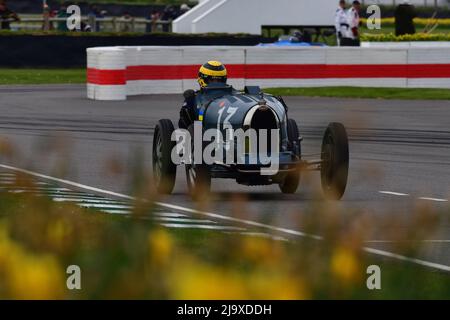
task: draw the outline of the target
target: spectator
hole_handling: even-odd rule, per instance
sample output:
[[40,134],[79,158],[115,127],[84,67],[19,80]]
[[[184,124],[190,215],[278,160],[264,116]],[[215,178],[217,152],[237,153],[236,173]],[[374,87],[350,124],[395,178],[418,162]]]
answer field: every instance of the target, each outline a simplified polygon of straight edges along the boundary
[[396,7],[394,14],[395,18],[395,33],[397,36],[407,34],[415,34],[416,31],[413,20],[416,16],[415,7],[409,3],[410,2],[406,0],[401,4]]
[[337,41],[338,46],[340,46],[343,38],[347,38],[348,36],[349,30],[349,26],[348,17],[346,11],[346,4],[345,0],[340,0],[339,5],[335,13],[335,26]]
[[[170,22],[177,18],[178,17],[178,13],[175,7],[171,5],[167,5],[164,10],[162,14],[161,20],[166,22]],[[163,32],[169,32],[170,27],[170,23],[163,25]]]
[[179,15],[180,16],[184,14],[190,10],[191,9],[188,5],[184,3],[185,4],[183,4],[180,6]]
[[100,19],[104,17],[102,13],[103,12],[100,12],[97,6],[93,5],[94,6],[91,6],[87,16],[88,16],[89,25],[94,27],[94,30],[91,31],[99,31],[100,29],[100,22],[95,20]]
[[10,30],[10,20],[19,21],[20,21],[20,19],[16,13],[12,11],[8,8],[5,0],[0,0],[0,19],[1,23],[0,25],[0,29],[5,29]]
[[82,21],[81,22],[81,28],[82,32],[92,32],[92,29],[90,25]]
[[[56,16],[59,18],[63,19],[67,19],[69,16],[67,12],[67,5],[63,3],[60,7],[58,11]],[[62,21],[62,20],[57,22],[57,30],[60,31],[68,31],[67,25],[67,21],[66,20]]]
[[120,31],[123,32],[129,32],[133,31],[132,28],[132,21],[133,19],[129,12],[125,12],[123,16],[121,18],[121,26]]
[[43,6],[43,21],[42,30],[46,31],[53,30],[53,24],[50,20],[51,17],[52,19],[52,12],[48,4],[46,2]]
[[157,31],[157,23],[160,19],[160,14],[158,11],[154,10],[153,10],[147,19],[150,20],[150,23],[147,23],[146,28],[146,32],[152,33]]
[[359,38],[359,34],[360,18],[359,14],[360,8],[360,2],[356,0],[352,2],[352,6],[348,11],[348,20],[350,32],[348,33],[348,37],[350,41],[344,45],[358,46],[360,45]]

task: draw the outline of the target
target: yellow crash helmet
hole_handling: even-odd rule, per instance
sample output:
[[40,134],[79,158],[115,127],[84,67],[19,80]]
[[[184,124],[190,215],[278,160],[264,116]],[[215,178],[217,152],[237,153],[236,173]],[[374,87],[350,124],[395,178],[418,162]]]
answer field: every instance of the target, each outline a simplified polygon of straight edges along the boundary
[[217,61],[209,61],[203,65],[200,69],[198,75],[198,82],[201,88],[207,87],[209,83],[213,82],[226,83],[227,81],[227,71],[225,67],[221,62]]

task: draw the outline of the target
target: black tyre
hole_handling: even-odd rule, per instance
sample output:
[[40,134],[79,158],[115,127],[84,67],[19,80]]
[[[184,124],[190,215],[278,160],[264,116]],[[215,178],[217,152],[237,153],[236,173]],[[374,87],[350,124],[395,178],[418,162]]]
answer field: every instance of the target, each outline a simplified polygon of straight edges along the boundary
[[186,164],[186,177],[189,194],[190,194],[193,200],[200,200],[205,199],[209,195],[211,187],[211,176],[207,165],[203,164],[195,164],[193,160],[194,152],[194,145],[193,141],[195,141],[194,134],[194,130],[193,125],[190,125],[188,130],[192,137],[191,154],[192,159],[190,164]]
[[[295,170],[297,171],[290,172],[286,175],[284,179],[279,183],[279,187],[282,193],[287,194],[293,194],[297,191],[300,181],[301,176],[300,174],[300,170]],[[287,130],[289,142],[293,151],[300,157],[301,153],[300,146],[298,125],[294,119],[288,119],[287,126]]]
[[282,193],[287,194],[294,194],[297,190],[299,185],[300,179],[300,172],[301,171],[297,170],[296,171],[288,173],[285,177],[282,182],[279,183],[279,187]]
[[321,182],[323,191],[326,198],[337,200],[341,199],[345,191],[348,177],[349,159],[349,149],[347,133],[344,126],[339,123],[330,123],[327,128],[324,135],[322,145]]
[[171,141],[171,137],[174,130],[173,123],[169,119],[164,119],[158,121],[154,131],[154,135],[152,155],[153,161],[153,177],[155,186],[158,193],[165,194],[171,194],[175,185],[176,175],[176,165],[172,162],[171,153],[176,144],[175,141]]
[[297,123],[294,119],[288,119],[287,124],[287,132],[289,141],[291,145],[293,151],[299,156],[301,155],[301,145],[300,138],[299,140],[300,135]]

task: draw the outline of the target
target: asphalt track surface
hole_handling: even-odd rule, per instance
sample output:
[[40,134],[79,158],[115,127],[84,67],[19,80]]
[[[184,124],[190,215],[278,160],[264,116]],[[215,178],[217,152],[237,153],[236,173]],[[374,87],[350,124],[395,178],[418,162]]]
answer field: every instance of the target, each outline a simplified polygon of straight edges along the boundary
[[[323,132],[329,122],[336,121],[344,123],[348,130],[350,141],[350,171],[348,188],[342,201],[329,204],[333,207],[344,208],[340,218],[349,223],[363,214],[378,222],[376,230],[370,234],[368,245],[372,248],[392,251],[392,239],[406,230],[413,215],[413,207],[428,206],[442,211],[438,227],[434,232],[423,237],[425,249],[416,257],[450,267],[450,221],[448,217],[450,201],[450,101],[412,101],[286,97],[290,117],[297,120],[304,140],[303,151],[306,155],[319,152]],[[52,85],[48,86],[0,86],[0,137],[15,148],[14,157],[2,156],[0,163],[76,182],[88,186],[126,195],[133,194],[134,181],[141,176],[140,167],[150,173],[153,127],[160,118],[177,119],[182,95],[158,95],[134,97],[125,102],[107,102],[87,100],[85,87],[80,85]],[[277,186],[251,187],[241,186],[230,180],[217,180],[213,182],[214,200],[206,210],[226,217],[230,216],[280,228],[302,231],[302,222],[312,214],[310,208],[325,203],[320,194],[319,173],[312,172],[304,175],[299,190],[295,195],[282,195]],[[187,193],[184,169],[180,167],[174,194],[160,201],[184,208],[196,208]],[[249,201],[236,207],[236,199],[245,199]],[[402,241],[412,241],[406,233]]]

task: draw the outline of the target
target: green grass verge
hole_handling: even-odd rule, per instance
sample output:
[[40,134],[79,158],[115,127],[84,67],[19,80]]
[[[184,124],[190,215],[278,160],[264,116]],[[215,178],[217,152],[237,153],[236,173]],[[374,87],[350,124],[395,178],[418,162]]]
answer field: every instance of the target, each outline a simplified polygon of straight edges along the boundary
[[27,84],[67,84],[86,83],[86,69],[0,69],[0,85]]
[[412,88],[381,88],[341,87],[316,87],[314,88],[272,88],[264,90],[265,92],[276,95],[287,96],[329,97],[356,98],[386,99],[423,100],[450,100],[450,89],[434,89],[422,88],[418,89]]

